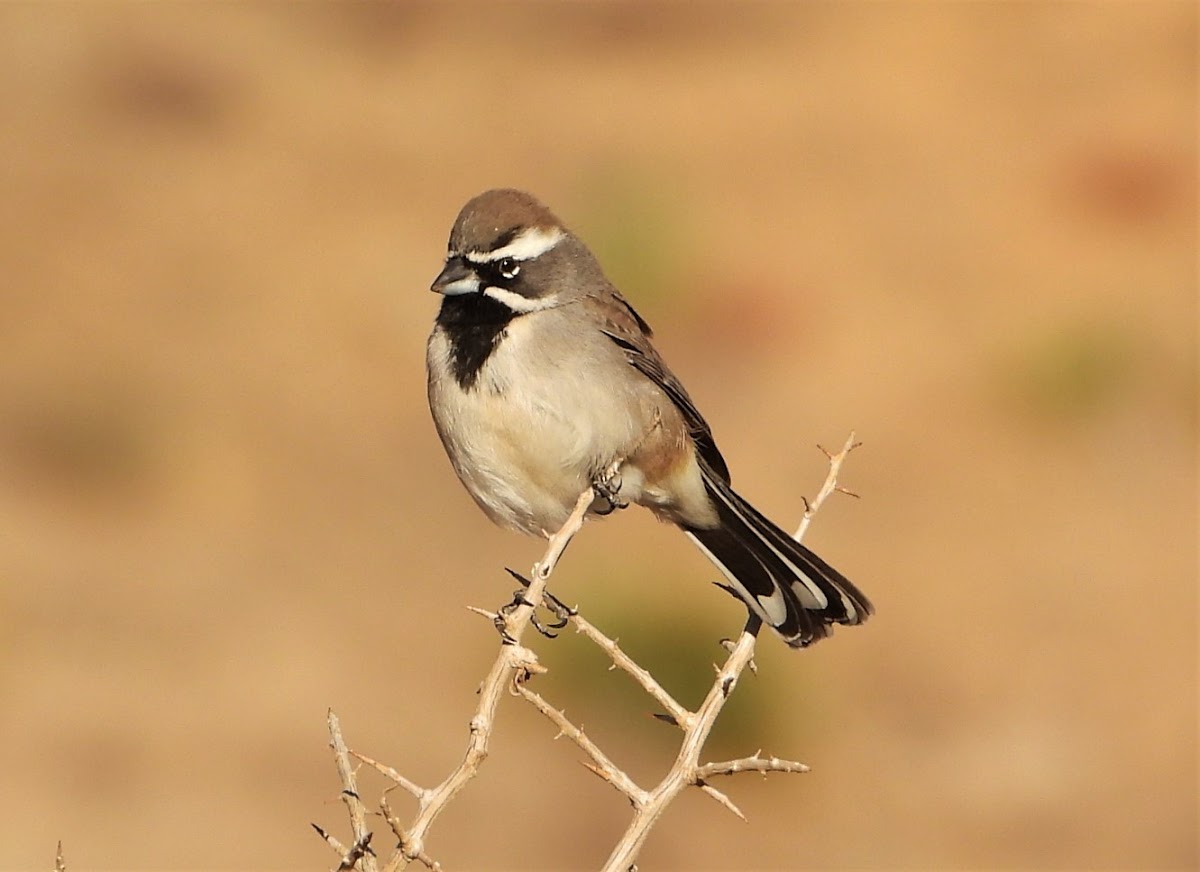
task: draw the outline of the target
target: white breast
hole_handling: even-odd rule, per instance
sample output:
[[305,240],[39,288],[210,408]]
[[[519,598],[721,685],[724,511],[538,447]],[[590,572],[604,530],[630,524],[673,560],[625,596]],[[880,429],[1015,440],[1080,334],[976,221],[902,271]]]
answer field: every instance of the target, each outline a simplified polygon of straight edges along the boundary
[[[506,334],[480,372],[477,382],[465,392],[449,372],[449,343],[438,329],[429,342],[430,400],[439,435],[462,482],[483,510],[498,524],[536,534],[556,530],[564,522],[579,495],[595,475],[635,442],[641,432],[622,399],[622,378],[605,379],[608,347],[594,342],[598,334],[571,337],[576,331],[564,331],[561,310],[547,310],[515,318],[506,329]],[[615,373],[624,376],[624,361]]]

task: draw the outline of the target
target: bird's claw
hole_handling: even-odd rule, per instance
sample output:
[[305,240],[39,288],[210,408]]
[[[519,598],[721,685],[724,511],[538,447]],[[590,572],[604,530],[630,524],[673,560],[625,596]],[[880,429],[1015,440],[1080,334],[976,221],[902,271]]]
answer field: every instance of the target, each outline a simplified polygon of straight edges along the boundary
[[591,484],[593,490],[597,496],[607,502],[607,508],[596,511],[596,514],[603,516],[611,513],[615,510],[625,508],[630,504],[619,496],[622,483],[622,479],[617,469],[610,469],[595,476]]
[[[540,621],[535,612],[530,619],[536,631],[547,638],[556,638],[558,634],[552,631],[564,628],[577,613],[577,610],[568,606],[547,591],[543,591],[541,606],[555,616],[556,620],[547,626]],[[512,643],[506,629],[506,618],[523,605],[533,606],[524,595],[531,582],[518,572],[506,567],[506,571],[523,586],[515,591],[511,602],[500,608],[497,618],[497,625],[506,643]]]

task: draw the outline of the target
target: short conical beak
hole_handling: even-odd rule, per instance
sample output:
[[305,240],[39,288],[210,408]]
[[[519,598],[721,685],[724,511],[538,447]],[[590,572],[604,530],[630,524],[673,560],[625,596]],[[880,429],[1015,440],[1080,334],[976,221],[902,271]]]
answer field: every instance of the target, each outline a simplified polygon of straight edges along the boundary
[[478,292],[480,288],[480,279],[462,257],[451,257],[446,263],[443,269],[431,285],[431,290],[447,296]]

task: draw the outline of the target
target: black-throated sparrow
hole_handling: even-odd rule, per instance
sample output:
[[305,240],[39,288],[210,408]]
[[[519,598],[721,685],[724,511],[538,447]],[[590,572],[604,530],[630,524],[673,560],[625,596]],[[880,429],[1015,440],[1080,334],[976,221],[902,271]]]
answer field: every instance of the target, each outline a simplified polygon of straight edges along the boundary
[[[599,515],[627,502],[637,503],[682,528],[723,573],[733,591],[790,645],[801,648],[826,636],[830,623],[859,624],[873,611],[870,602],[851,582],[763,516],[731,489],[729,471],[705,420],[652,345],[650,327],[608,281],[590,250],[533,196],[515,189],[488,190],[465,204],[451,230],[445,266],[431,288],[444,296],[427,348],[428,394],[435,425],[456,473],[479,506],[496,524],[536,535],[554,532],[566,521],[582,491],[594,484],[607,495],[595,499],[591,510]],[[605,481],[605,473],[619,462],[616,475]]]

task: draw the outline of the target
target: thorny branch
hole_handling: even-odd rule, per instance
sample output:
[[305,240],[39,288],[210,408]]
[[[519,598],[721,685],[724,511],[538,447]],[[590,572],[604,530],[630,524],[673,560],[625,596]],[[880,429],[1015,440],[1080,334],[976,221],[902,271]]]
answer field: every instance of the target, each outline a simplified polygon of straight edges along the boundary
[[[462,762],[435,788],[422,788],[391,768],[362,755],[353,755],[378,770],[416,798],[418,807],[414,820],[406,827],[401,826],[384,798],[381,810],[398,841],[398,847],[383,867],[384,872],[398,872],[415,860],[434,870],[441,868],[425,851],[425,837],[436,819],[454,797],[476,774],[487,754],[497,708],[506,688],[511,687],[516,677],[543,671],[532,651],[519,644],[541,600],[545,586],[557,562],[571,539],[580,528],[594,495],[589,489],[580,495],[574,510],[563,527],[551,536],[542,559],[533,567],[531,583],[518,606],[504,614],[486,614],[500,627],[504,641],[496,659],[480,687],[478,707],[470,722],[467,748]],[[352,771],[343,766],[339,747],[345,748],[337,717],[330,712],[329,727],[343,785],[343,796],[349,807],[357,845],[359,840],[354,806],[349,798],[359,799]],[[318,827],[319,832],[345,860],[353,849],[345,849]],[[374,855],[364,855],[358,865],[362,872],[374,872]]]
[[[577,613],[569,617],[576,630],[604,651],[615,666],[630,675],[665,711],[658,716],[682,730],[683,740],[674,763],[659,784],[649,790],[641,787],[560,710],[526,685],[532,676],[546,671],[533,652],[519,644],[542,599],[546,584],[566,546],[581,527],[596,492],[590,488],[582,493],[565,525],[550,537],[547,550],[532,572],[531,581],[515,608],[496,614],[474,609],[496,622],[504,642],[480,689],[478,707],[470,722],[467,750],[461,763],[435,788],[422,788],[391,767],[346,748],[336,716],[329,712],[329,730],[343,788],[341,796],[349,811],[354,842],[349,848],[319,827],[313,826],[341,858],[337,870],[377,871],[377,864],[349,756],[374,768],[417,800],[417,814],[406,828],[391,809],[386,792],[380,803],[381,814],[399,843],[383,868],[384,872],[404,869],[415,859],[431,870],[442,869],[425,851],[425,838],[437,817],[476,773],[486,756],[498,705],[505,689],[512,689],[537,709],[590,758],[583,764],[625,796],[635,808],[632,820],[603,867],[606,872],[630,871],[648,834],[672,800],[687,787],[695,786],[744,820],[744,814],[707,780],[741,772],[803,773],[809,770],[803,763],[755,754],[741,759],[700,764],[700,755],[716,720],[746,667],[753,669],[753,654],[761,622],[752,616],[729,652],[703,702],[694,713],[679,703],[646,671],[621,650],[618,644]],[[858,446],[853,431],[838,453],[825,452],[829,460],[829,473],[815,498],[805,501],[805,512],[794,537],[799,540],[826,499],[836,491],[856,496],[837,484],[845,457]]]

